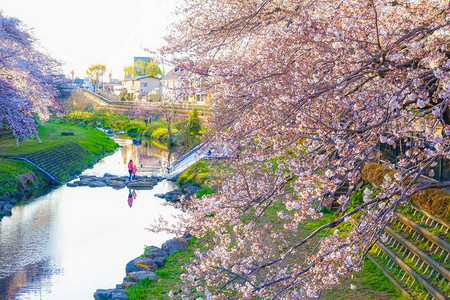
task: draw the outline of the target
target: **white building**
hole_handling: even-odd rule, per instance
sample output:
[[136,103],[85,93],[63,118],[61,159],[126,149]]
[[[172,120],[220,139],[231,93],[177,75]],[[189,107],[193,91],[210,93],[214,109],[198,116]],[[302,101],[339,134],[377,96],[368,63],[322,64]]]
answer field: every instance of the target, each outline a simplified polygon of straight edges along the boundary
[[[165,101],[191,103],[200,105],[209,104],[210,100],[210,96],[203,85],[203,81],[205,80],[205,76],[192,73],[186,74],[182,74],[182,72],[179,68],[175,68],[168,72],[161,80],[161,86],[162,100]],[[190,96],[181,96],[180,88],[182,87],[182,81],[185,80],[186,86],[190,88],[191,92]]]
[[160,89],[160,83],[161,79],[156,77],[150,76],[141,76],[137,77],[131,78],[123,80],[123,85],[127,90],[128,94],[132,94],[133,100],[147,99],[148,94],[156,89]]
[[94,91],[94,85],[93,85],[88,77],[85,77],[84,79],[84,83],[82,84],[83,88],[93,91]]
[[180,79],[181,75],[181,71],[177,68],[174,68],[165,75],[163,77],[161,80],[161,97],[163,101],[178,102],[182,102],[182,99],[176,99],[178,98],[180,94],[178,90],[181,86],[181,82]]

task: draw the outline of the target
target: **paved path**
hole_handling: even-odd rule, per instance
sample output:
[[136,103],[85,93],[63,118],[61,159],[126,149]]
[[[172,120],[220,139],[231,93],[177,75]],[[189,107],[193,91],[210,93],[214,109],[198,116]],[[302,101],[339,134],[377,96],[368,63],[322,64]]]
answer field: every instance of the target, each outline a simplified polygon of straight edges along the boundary
[[167,179],[172,179],[174,178],[184,171],[193,164],[207,156],[208,151],[205,147],[201,147],[205,144],[199,144],[199,145],[190,150],[190,151],[179,159],[175,164],[170,167],[170,172],[165,175]]

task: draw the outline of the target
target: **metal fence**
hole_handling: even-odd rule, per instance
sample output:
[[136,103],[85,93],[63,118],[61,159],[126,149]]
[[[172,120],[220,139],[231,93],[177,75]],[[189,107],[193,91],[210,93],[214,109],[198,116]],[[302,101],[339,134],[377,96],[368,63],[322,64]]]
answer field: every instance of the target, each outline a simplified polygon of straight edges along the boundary
[[[446,181],[450,180],[450,160],[443,158],[436,161],[437,165],[426,170],[424,175],[438,181]],[[398,145],[394,147],[390,145],[386,144],[380,144],[380,150],[382,155],[381,158],[386,161],[388,161],[396,165],[397,161],[397,157],[405,152],[409,147],[403,142]],[[434,176],[428,176],[430,170],[434,170]]]

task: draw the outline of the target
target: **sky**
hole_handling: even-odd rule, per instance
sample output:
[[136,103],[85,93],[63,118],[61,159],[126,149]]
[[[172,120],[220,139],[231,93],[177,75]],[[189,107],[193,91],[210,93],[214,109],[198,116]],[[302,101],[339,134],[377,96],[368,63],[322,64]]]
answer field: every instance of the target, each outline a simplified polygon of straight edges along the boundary
[[106,64],[107,70],[104,80],[108,80],[108,74],[112,72],[112,78],[123,79],[123,67],[133,64],[133,56],[152,56],[143,49],[147,48],[152,51],[156,50],[163,45],[163,37],[174,19],[173,12],[178,0],[77,0],[73,1],[55,0],[0,0],[0,8],[5,16],[18,18],[30,29],[42,49],[63,64],[61,72],[67,76],[71,76],[71,71],[75,71],[75,77],[86,78],[86,70],[91,64]]

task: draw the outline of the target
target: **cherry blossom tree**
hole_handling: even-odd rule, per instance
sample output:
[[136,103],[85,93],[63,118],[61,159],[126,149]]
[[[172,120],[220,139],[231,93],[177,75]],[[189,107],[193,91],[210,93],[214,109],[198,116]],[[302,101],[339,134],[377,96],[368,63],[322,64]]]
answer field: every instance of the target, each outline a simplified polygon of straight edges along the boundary
[[[196,74],[208,74],[214,93],[213,117],[209,122],[214,130],[209,139],[219,153],[225,147],[232,152],[223,163],[219,178],[213,183],[219,188],[216,194],[191,199],[186,213],[181,218],[179,227],[164,229],[179,233],[187,227],[192,235],[202,237],[212,232],[210,247],[203,251],[196,251],[196,259],[187,266],[186,282],[212,299],[257,297],[266,298],[298,299],[319,296],[322,291],[333,287],[359,268],[365,255],[383,233],[383,229],[394,216],[395,209],[411,195],[431,187],[449,187],[450,182],[427,182],[419,179],[441,158],[449,158],[450,113],[448,107],[450,92],[450,2],[440,0],[390,1],[374,0],[187,0],[179,12],[181,19],[167,39],[169,45],[163,49],[163,55],[173,57],[172,64]],[[379,192],[365,191],[363,204],[347,210],[341,216],[317,229],[305,238],[298,238],[304,223],[322,217],[321,209],[335,199],[342,204],[348,203],[350,194],[361,180],[362,169],[366,163],[379,158],[379,146],[384,144],[393,146],[402,145],[405,151],[395,159],[397,164],[379,187]],[[357,218],[357,224],[340,236],[331,234],[339,226],[349,221]],[[271,223],[258,221],[266,215],[275,211],[277,215]],[[336,197],[336,191],[344,186],[349,186],[347,195]],[[195,290],[186,288],[187,297],[195,296]],[[153,229],[163,229],[162,223]]]
[[58,81],[53,72],[58,65],[56,61],[36,49],[36,41],[29,32],[18,19],[4,16],[0,10],[0,126],[5,126],[13,132],[14,136],[20,139],[33,137],[37,137],[37,126],[34,116],[38,116],[43,120],[49,117],[49,109],[55,106],[54,97],[58,94],[55,85]]

